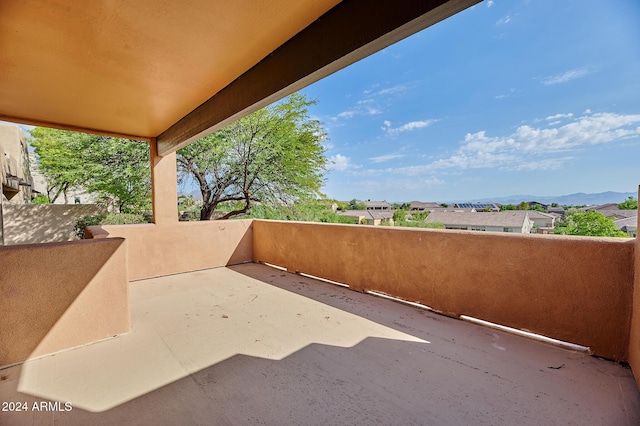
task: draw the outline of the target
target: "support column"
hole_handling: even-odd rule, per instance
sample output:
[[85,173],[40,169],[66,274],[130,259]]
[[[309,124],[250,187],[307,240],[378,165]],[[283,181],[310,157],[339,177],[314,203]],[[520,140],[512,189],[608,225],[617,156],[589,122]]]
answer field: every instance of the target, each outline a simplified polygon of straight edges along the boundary
[[162,157],[158,155],[156,138],[153,138],[150,142],[150,151],[151,173],[152,195],[153,222],[157,225],[161,225],[174,224],[178,222],[177,191],[177,176],[176,155],[175,151]]

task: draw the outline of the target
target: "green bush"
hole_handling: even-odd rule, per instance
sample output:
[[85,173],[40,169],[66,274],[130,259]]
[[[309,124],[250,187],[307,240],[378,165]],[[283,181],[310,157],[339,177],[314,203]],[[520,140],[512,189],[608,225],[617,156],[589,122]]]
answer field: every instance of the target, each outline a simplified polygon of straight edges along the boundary
[[36,195],[31,201],[32,204],[50,204],[50,201],[47,195]]
[[75,232],[79,239],[85,239],[85,229],[87,226],[104,225],[115,225],[138,224],[148,223],[151,221],[149,217],[141,214],[117,213],[112,213],[108,214],[103,214],[95,216],[86,216],[78,220],[74,228]]

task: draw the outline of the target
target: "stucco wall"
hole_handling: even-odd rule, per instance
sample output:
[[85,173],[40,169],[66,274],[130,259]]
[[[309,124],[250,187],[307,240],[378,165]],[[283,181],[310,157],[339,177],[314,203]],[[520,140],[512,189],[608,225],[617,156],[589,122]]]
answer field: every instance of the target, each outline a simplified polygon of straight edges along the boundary
[[624,239],[496,233],[422,229],[398,229],[361,226],[299,223],[255,220],[253,224],[254,246],[254,260],[283,266],[292,271],[302,272],[347,284],[355,290],[374,290],[424,304],[451,316],[465,315],[590,347],[596,355],[615,360],[627,360],[632,305],[634,241]]
[[[634,258],[635,264],[634,287],[633,298],[633,313],[630,333],[629,354],[629,363],[633,371],[639,388],[640,388],[640,241],[637,237],[635,240],[635,254]],[[640,196],[640,188],[639,190],[639,198]]]
[[0,366],[19,362],[29,358],[59,351],[127,332],[130,326],[126,269],[126,250],[123,239],[113,239],[0,247]]
[[235,264],[252,261],[252,220],[228,220],[224,221],[186,222],[163,225],[150,224],[138,225],[116,225],[88,227],[87,238],[122,237],[127,241],[129,253],[129,280],[135,280]]
[[103,209],[95,205],[61,205],[47,204],[41,205],[19,204],[14,205],[6,204],[1,207],[0,213],[3,218],[3,236],[5,245],[28,244],[51,242],[57,242],[78,240],[73,229],[78,220],[85,216],[99,215]]

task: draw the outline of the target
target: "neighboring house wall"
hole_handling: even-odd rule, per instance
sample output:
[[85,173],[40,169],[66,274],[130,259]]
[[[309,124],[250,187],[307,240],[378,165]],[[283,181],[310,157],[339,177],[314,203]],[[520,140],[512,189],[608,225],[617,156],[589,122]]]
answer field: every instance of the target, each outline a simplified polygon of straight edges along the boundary
[[3,218],[3,233],[4,245],[9,245],[54,242],[71,241],[77,239],[74,228],[78,220],[85,216],[93,216],[101,213],[103,209],[95,205],[55,205],[51,204],[37,205],[22,204],[24,205],[4,204],[1,209]]
[[470,230],[477,231],[502,232],[530,233],[533,226],[533,222],[529,217],[527,211],[506,211],[502,212],[434,212],[429,215],[425,221],[428,223],[443,223],[446,229]]
[[530,219],[534,222],[534,226],[541,228],[554,228],[555,224],[555,216],[545,213],[540,212],[533,210],[529,210],[528,213]]
[[366,224],[376,226],[383,225],[394,225],[393,216],[393,211],[383,211],[361,210],[348,210],[341,213],[340,215],[356,219],[358,224],[362,224],[366,220]]
[[30,172],[28,149],[27,142],[24,133],[20,127],[12,125],[0,125],[0,177],[2,188],[1,204],[19,204],[28,203],[31,199],[31,194],[32,180]]

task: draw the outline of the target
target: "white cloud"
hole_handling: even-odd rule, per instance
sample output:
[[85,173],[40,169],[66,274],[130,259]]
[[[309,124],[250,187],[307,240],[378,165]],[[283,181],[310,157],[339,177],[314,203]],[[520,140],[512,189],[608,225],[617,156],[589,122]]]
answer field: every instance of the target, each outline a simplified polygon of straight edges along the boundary
[[550,126],[554,126],[559,124],[563,121],[559,120],[554,121],[550,122],[547,124]]
[[493,0],[489,0],[487,3],[487,8],[489,8],[493,6],[494,5],[494,1]]
[[506,17],[499,19],[496,23],[496,25],[503,25],[509,23],[511,20],[511,18],[508,14]]
[[378,163],[385,162],[390,160],[397,159],[405,157],[405,155],[403,154],[385,154],[387,155],[383,155],[369,158],[370,161],[374,163]]
[[434,172],[438,170],[488,168],[497,168],[505,170],[543,170],[558,169],[573,157],[559,154],[577,151],[589,146],[605,144],[632,138],[640,138],[640,114],[597,113],[576,118],[571,122],[557,127],[537,128],[526,125],[518,127],[514,133],[504,136],[488,136],[485,131],[467,134],[462,142],[462,146],[447,158],[442,158],[427,164],[391,169],[387,170],[390,172],[413,176]]
[[336,155],[329,157],[329,164],[328,169],[330,170],[343,171],[347,169],[352,166],[350,163],[350,158],[337,153]]
[[402,84],[398,85],[383,89],[375,93],[378,95],[388,95],[397,93],[405,91],[409,88],[409,84]]
[[571,70],[555,75],[549,76],[542,78],[542,82],[545,86],[565,83],[575,79],[584,77],[590,74],[592,72],[586,68],[579,68]]
[[555,120],[562,118],[571,118],[573,117],[573,113],[569,113],[563,114],[564,113],[559,113],[554,115],[546,117],[547,122],[548,121]]
[[495,99],[502,99],[511,97],[515,94],[516,90],[514,88],[510,88],[508,92],[500,94],[495,96]]
[[391,126],[392,122],[385,120],[381,129],[391,134],[396,134],[401,132],[414,130],[416,129],[428,127],[438,121],[438,119],[430,119],[426,120],[416,121],[409,122],[398,127],[392,128]]
[[352,117],[357,114],[356,113],[354,110],[347,110],[349,111],[344,111],[338,114],[337,117],[340,118],[347,119]]

